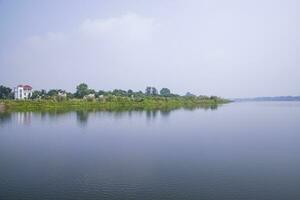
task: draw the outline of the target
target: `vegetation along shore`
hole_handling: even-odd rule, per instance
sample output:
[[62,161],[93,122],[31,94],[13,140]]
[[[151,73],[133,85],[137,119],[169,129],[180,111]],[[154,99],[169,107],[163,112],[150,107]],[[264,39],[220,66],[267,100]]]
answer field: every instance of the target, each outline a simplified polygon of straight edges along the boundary
[[35,90],[27,99],[21,100],[15,100],[13,90],[8,87],[0,86],[0,104],[1,110],[12,111],[46,111],[59,110],[63,111],[72,110],[111,110],[109,111],[118,110],[145,110],[187,108],[195,108],[199,107],[204,108],[213,108],[220,104],[228,103],[228,100],[215,96],[205,96],[203,95],[197,96],[188,92],[183,96],[177,94],[173,94],[168,88],[163,88],[159,91],[154,87],[147,87],[144,93],[141,91],[135,92],[131,90],[126,91],[120,89],[116,89],[112,91],[102,91],[104,90],[97,91],[90,89],[87,84],[81,83],[76,88],[76,92],[72,93],[59,89],[53,89],[48,91],[44,90]]

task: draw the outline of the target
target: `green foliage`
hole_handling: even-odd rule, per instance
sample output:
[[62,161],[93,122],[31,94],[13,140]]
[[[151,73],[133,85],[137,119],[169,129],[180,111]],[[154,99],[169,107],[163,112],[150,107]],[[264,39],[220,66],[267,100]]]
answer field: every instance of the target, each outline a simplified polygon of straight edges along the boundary
[[33,91],[31,98],[31,99],[35,99],[42,98],[42,92],[37,90],[35,91]]
[[101,90],[99,90],[96,95],[97,97],[101,95],[105,95],[107,93],[105,91]]
[[128,96],[132,96],[134,94],[133,90],[129,89],[127,92],[127,94]]
[[83,98],[85,96],[89,94],[89,89],[87,84],[83,83],[79,84],[76,88],[76,90],[75,97],[79,98]]
[[0,99],[13,99],[13,96],[12,89],[8,87],[6,87],[2,85],[0,87]]
[[184,95],[187,97],[195,97],[197,96],[189,92],[188,92]]
[[170,96],[171,94],[170,89],[166,88],[162,88],[160,91],[160,95],[166,97]]
[[116,96],[127,96],[127,92],[124,90],[118,89],[114,89],[116,90],[113,90],[112,94]]
[[135,92],[133,93],[134,97],[144,97],[145,96],[143,92],[141,91],[137,91],[139,92]]
[[58,93],[59,91],[55,89],[52,89],[48,91],[47,95],[49,96],[53,96],[58,95]]
[[89,89],[88,92],[88,94],[92,94],[96,95],[97,93],[95,90],[91,89]]
[[156,88],[154,87],[152,87],[152,92],[150,93],[154,96],[158,95],[158,92]]
[[[141,90],[136,92],[130,89],[127,91],[120,89],[116,89],[112,91],[107,91],[99,90],[97,93],[94,89],[89,89],[87,84],[81,83],[76,88],[76,93],[67,93],[60,89],[52,89],[47,92],[45,90],[37,91],[39,90],[34,91],[31,97],[31,101],[22,101],[2,100],[0,103],[10,110],[21,111],[58,110],[80,110],[84,109],[107,110],[117,110],[144,109],[148,110],[157,109],[165,109],[165,110],[178,108],[182,107],[191,109],[195,107],[207,107],[214,108],[223,103],[227,103],[230,102],[216,96],[207,97],[202,95],[198,97],[188,92],[184,97],[177,94],[172,94],[168,88],[162,88],[159,95],[155,87],[147,87],[144,94]],[[11,99],[13,94],[11,89],[0,85],[0,99]]]
[[87,99],[83,100],[75,99],[57,99],[58,96],[48,100],[44,99],[33,100],[29,101],[22,101],[8,100],[0,101],[7,108],[12,111],[40,111],[63,110],[84,110],[88,109],[97,110],[133,110],[137,109],[150,110],[163,110],[181,108],[186,108],[190,109],[199,107],[208,108],[216,108],[219,104],[228,103],[228,101],[219,98],[215,99],[208,99],[202,100],[198,98],[176,97],[166,97],[156,96],[136,97],[132,98],[126,97],[109,95],[98,101],[94,99]]
[[198,98],[202,100],[207,100],[211,98],[209,97],[204,95],[200,95]]
[[150,86],[146,87],[145,93],[148,97],[149,96],[151,95],[152,87],[148,87]]
[[211,96],[210,99],[213,100],[217,100],[219,98],[216,96]]
[[158,95],[158,92],[156,88],[154,87],[152,87],[148,86],[147,88],[146,86],[145,95],[147,96],[151,96],[152,95],[153,96]]
[[67,99],[71,99],[75,98],[75,94],[68,92],[65,94],[67,95]]

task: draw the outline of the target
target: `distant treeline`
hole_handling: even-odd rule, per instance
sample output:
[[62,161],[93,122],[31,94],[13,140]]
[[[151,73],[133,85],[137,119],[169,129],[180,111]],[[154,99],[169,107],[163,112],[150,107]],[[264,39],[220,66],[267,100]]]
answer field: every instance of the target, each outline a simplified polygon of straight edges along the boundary
[[[166,88],[163,88],[158,91],[155,87],[149,87],[151,86],[146,87],[145,91],[134,91],[130,89],[129,90],[115,89],[111,91],[107,91],[101,90],[97,91],[88,87],[88,85],[84,83],[80,83],[76,88],[76,92],[74,93],[68,92],[64,90],[60,89],[51,89],[47,91],[43,89],[41,90],[34,90],[29,98],[33,100],[39,99],[46,100],[52,100],[59,101],[71,99],[82,99],[89,100],[102,99],[104,98],[108,100],[117,97],[126,97],[140,99],[148,97],[166,97],[173,98],[171,97],[177,98],[184,97],[201,99],[206,100],[217,100],[222,98],[215,96],[208,96],[202,95],[198,96],[188,92],[183,96],[176,94],[172,93],[170,89]],[[14,94],[13,89],[2,85],[0,87],[0,99],[14,99]]]
[[277,96],[273,97],[263,97],[247,98],[240,98],[234,99],[232,100],[238,102],[247,101],[300,101],[300,96]]

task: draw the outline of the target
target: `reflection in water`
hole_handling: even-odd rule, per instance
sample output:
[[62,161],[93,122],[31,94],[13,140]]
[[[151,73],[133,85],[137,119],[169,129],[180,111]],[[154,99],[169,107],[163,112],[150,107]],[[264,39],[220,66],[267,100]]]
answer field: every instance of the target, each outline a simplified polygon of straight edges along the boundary
[[[297,186],[300,180],[300,136],[299,132],[300,102],[276,103],[270,102],[265,107],[263,103],[233,103],[215,111],[216,107],[195,110],[191,108],[183,108],[175,111],[168,109],[152,111],[102,112],[84,111],[40,113],[0,113],[0,162],[0,200],[20,199],[24,200],[39,199],[45,200],[64,199],[82,199],[86,200],[103,199],[117,200],[121,199],[142,200],[162,199],[167,200],[186,199],[190,200],[207,199],[264,199],[268,200],[299,199],[300,192]],[[17,123],[18,115],[23,119],[31,118],[32,126],[24,126]],[[78,124],[88,124],[82,129]]]
[[15,113],[9,112],[0,112],[0,125],[3,125],[10,122],[12,119],[13,117],[17,123],[21,125],[30,125],[31,123],[33,113],[31,112],[19,112]]
[[[159,116],[165,118],[169,116],[172,111],[178,110],[180,109],[156,109],[152,110],[128,110],[108,111],[102,111],[90,110],[86,110],[76,111],[76,115],[77,123],[80,126],[84,127],[88,124],[89,116],[93,114],[109,116],[117,120],[125,117],[129,117],[130,118],[135,115],[140,115],[141,117],[144,115],[146,116],[146,120],[149,121],[156,119]],[[197,109],[211,110],[215,110],[219,107],[215,105],[216,106],[212,106],[192,107],[185,107],[183,108],[184,110],[193,111]],[[61,113],[55,112],[55,116],[61,115],[67,113],[65,112]]]
[[157,116],[158,111],[156,110],[147,110],[146,112],[146,116],[147,120],[151,120],[156,118]]
[[88,121],[88,118],[90,113],[87,111],[77,111],[76,113],[77,121],[80,126],[86,126]]
[[160,113],[162,117],[168,117],[170,115],[171,111],[169,110],[160,110]]
[[214,104],[216,105],[205,105],[198,107],[192,106],[188,106],[183,108],[184,110],[188,110],[192,111],[197,109],[212,110],[217,110],[219,106],[222,106],[220,105]]
[[48,117],[52,119],[54,119],[60,116],[66,115],[70,112],[67,111],[55,110],[52,111],[44,112],[39,113],[41,114],[41,118],[45,118]]
[[0,112],[0,125],[7,123],[9,123],[11,121],[12,117],[12,113],[10,112]]
[[[169,116],[171,112],[177,110],[181,109],[167,108],[163,109],[145,110],[130,110],[108,111],[104,111],[88,110],[84,110],[76,111],[76,117],[78,125],[84,127],[87,125],[89,117],[92,113],[97,113],[97,115],[102,114],[107,116],[111,116],[115,119],[120,119],[126,116],[130,118],[135,115],[140,115],[141,117],[145,115],[147,121],[155,120],[158,116],[165,118]],[[68,111],[52,110],[54,111],[42,112],[18,112],[14,113],[8,112],[0,112],[0,125],[8,123],[14,118],[18,124],[26,125],[30,125],[33,117],[38,118],[44,119],[48,118],[53,119],[57,119],[72,112],[73,111]],[[212,110],[216,110],[218,107],[218,105],[209,105],[211,106],[191,107],[186,107],[180,108],[185,110],[192,111],[197,109]]]
[[20,113],[16,113],[16,116],[18,124],[25,125],[29,125],[31,124],[32,112],[18,112]]

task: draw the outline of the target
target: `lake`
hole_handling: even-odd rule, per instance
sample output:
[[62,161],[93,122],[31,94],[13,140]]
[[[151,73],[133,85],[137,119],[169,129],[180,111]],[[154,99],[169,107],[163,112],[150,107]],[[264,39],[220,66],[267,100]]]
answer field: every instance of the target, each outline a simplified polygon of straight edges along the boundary
[[0,200],[27,200],[32,199],[55,200],[59,199],[82,200],[102,199],[121,200],[170,200],[193,199],[251,200],[300,199],[300,102],[245,102],[241,103],[232,103],[210,109],[181,109],[170,111],[93,112],[37,113],[0,113]]

